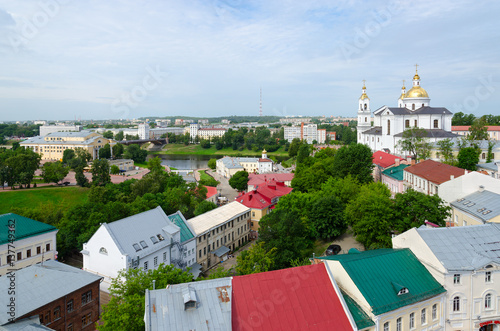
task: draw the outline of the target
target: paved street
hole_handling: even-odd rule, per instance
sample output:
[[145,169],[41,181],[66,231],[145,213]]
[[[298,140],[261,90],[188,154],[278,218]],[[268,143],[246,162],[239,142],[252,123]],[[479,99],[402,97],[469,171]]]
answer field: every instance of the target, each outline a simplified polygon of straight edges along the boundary
[[222,176],[221,176],[214,171],[216,170],[211,170],[206,172],[209,174],[221,183],[221,189],[222,187],[221,195],[227,197],[228,201],[228,202],[232,202],[238,196],[238,192],[229,185],[228,180]]

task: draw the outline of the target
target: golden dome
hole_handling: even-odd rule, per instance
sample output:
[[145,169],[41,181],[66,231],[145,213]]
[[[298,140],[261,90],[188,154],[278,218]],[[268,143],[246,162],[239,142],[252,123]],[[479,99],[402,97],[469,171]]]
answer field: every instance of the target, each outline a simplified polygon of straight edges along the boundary
[[267,153],[267,152],[264,148],[262,152],[263,154]]
[[366,93],[363,93],[360,98],[360,100],[368,99],[369,101],[369,99]]
[[401,100],[405,98],[405,93],[402,93],[399,99]]
[[405,94],[405,98],[429,98],[428,94],[422,87],[418,86],[414,86]]
[[420,78],[417,72],[414,76],[413,80],[420,80]]

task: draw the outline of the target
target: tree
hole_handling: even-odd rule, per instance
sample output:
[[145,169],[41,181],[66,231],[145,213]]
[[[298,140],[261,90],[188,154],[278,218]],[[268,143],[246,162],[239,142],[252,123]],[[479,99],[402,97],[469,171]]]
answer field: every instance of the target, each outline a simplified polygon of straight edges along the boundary
[[347,229],[347,224],[344,218],[344,208],[342,203],[335,196],[329,195],[317,195],[316,199],[313,203],[309,218],[311,219],[313,225],[315,236],[318,238],[327,239],[342,235]]
[[124,139],[124,135],[123,131],[120,130],[115,136],[115,140],[118,141],[122,141]]
[[201,139],[200,144],[200,145],[203,149],[207,149],[210,148],[210,140],[206,139]]
[[120,170],[118,166],[114,164],[110,167],[110,173],[115,175],[120,173]]
[[79,166],[73,170],[75,170],[75,178],[78,186],[84,187],[88,186],[88,180],[87,178],[84,174],[84,169],[83,165],[81,166]]
[[163,161],[158,157],[154,157],[156,158],[151,158],[147,163],[147,167],[150,171],[151,172],[155,172],[157,171],[164,172],[164,168],[165,169],[161,163]]
[[456,161],[453,154],[453,142],[448,138],[438,141],[437,144],[439,147],[439,153],[442,158],[443,163],[451,165],[455,165]]
[[490,141],[492,140],[488,141],[488,148],[486,164],[487,163],[493,162],[492,161],[494,157],[494,153],[492,152],[493,148],[495,145],[495,141]]
[[430,154],[431,146],[426,138],[428,134],[426,130],[417,127],[406,129],[403,133],[403,139],[398,142],[398,146],[404,151],[406,151],[411,154],[414,159],[425,159],[429,158]]
[[265,272],[272,270],[274,266],[274,258],[277,250],[278,249],[274,247],[267,251],[264,246],[265,242],[259,242],[250,247],[249,249],[242,252],[237,256],[237,260],[236,271],[238,275],[244,275],[256,273]]
[[358,143],[347,146],[344,146],[337,151],[331,165],[331,171],[335,177],[343,178],[350,174],[354,178],[360,183],[369,183],[373,181],[372,172],[373,166],[373,161],[372,152],[369,147],[363,144]]
[[103,133],[103,137],[109,139],[113,139],[113,132],[111,131],[106,131]]
[[247,189],[248,185],[249,176],[248,172],[244,171],[239,171],[234,174],[229,180],[229,184],[232,188],[237,190],[238,191],[244,191]]
[[103,159],[107,159],[111,158],[111,148],[109,144],[110,143],[108,143],[103,146],[105,147],[100,148],[99,151],[99,158]]
[[302,163],[309,157],[310,153],[310,147],[306,142],[299,147],[299,150],[297,156],[297,162],[296,160],[297,165]]
[[210,159],[208,162],[208,167],[213,170],[217,169],[216,168],[216,159]]
[[204,213],[214,209],[218,206],[214,203],[210,201],[204,200],[195,208],[194,212],[194,216],[198,216]]
[[426,220],[441,226],[445,226],[445,219],[449,217],[451,208],[449,206],[445,206],[442,199],[437,195],[428,195],[414,190],[410,188],[403,193],[396,194],[394,201],[394,219],[395,221],[394,228],[397,232],[401,233],[415,227],[423,225]]
[[147,271],[140,269],[130,269],[126,272],[120,271],[118,277],[113,280],[110,289],[111,299],[107,305],[103,306],[103,311],[101,315],[100,322],[96,324],[97,329],[101,331],[107,331],[124,330],[137,331],[145,329],[144,320],[143,318],[145,309],[145,289],[153,290],[153,282],[154,280],[157,288],[165,288],[169,285],[184,283],[192,281],[192,275],[188,272],[162,263],[155,269],[151,269]]
[[103,186],[111,182],[110,171],[109,164],[107,160],[103,159],[93,160],[91,171],[92,175],[92,185],[95,186]]
[[391,193],[385,184],[379,182],[375,183],[371,183],[362,187],[357,197],[346,206],[345,213],[346,221],[350,224],[357,241],[363,244],[368,249],[391,247],[391,232],[393,219],[393,210],[391,197]]
[[114,158],[118,158],[121,157],[124,151],[124,146],[122,144],[118,143],[117,144],[113,146],[112,150],[113,156]]
[[484,116],[475,120],[469,128],[469,134],[467,138],[471,141],[489,140],[486,124],[486,120]]
[[458,167],[472,171],[474,171],[477,169],[477,165],[479,162],[479,156],[481,151],[478,148],[474,147],[464,147],[466,148],[462,148],[458,154]]
[[140,163],[144,163],[146,159],[147,155],[147,151],[143,150],[136,144],[132,144],[127,147],[125,152],[124,157],[128,159],[132,159],[135,162]]
[[75,151],[72,149],[65,149],[63,153],[63,157],[62,162],[65,164],[69,165],[69,162],[76,157]]
[[454,114],[452,120],[452,125],[455,126],[463,126],[472,125],[474,120],[475,120],[475,116],[472,114],[465,115],[463,112],[458,112]]
[[44,181],[44,182],[48,183],[53,182],[53,183],[57,183],[64,179],[69,172],[69,167],[65,166],[62,162],[58,161],[56,162],[47,162],[43,165],[42,170],[42,177]]
[[289,157],[291,158],[297,156],[299,149],[302,143],[302,141],[298,138],[294,138],[290,144],[288,151]]

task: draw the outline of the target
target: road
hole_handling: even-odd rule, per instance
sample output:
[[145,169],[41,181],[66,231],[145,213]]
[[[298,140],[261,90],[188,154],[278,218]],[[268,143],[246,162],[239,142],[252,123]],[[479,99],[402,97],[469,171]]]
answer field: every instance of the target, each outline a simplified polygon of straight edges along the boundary
[[206,172],[222,184],[220,184],[220,185],[222,189],[221,191],[221,195],[226,197],[228,200],[228,202],[233,202],[238,195],[238,192],[229,185],[228,181],[229,180],[224,177],[218,174],[217,174],[215,170],[210,170]]

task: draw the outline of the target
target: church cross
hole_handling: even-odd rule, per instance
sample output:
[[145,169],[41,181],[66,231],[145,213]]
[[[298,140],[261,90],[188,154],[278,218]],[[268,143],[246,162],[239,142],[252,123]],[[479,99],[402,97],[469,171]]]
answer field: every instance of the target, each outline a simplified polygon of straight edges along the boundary
[[417,73],[418,71],[418,64],[415,64],[416,70]]

